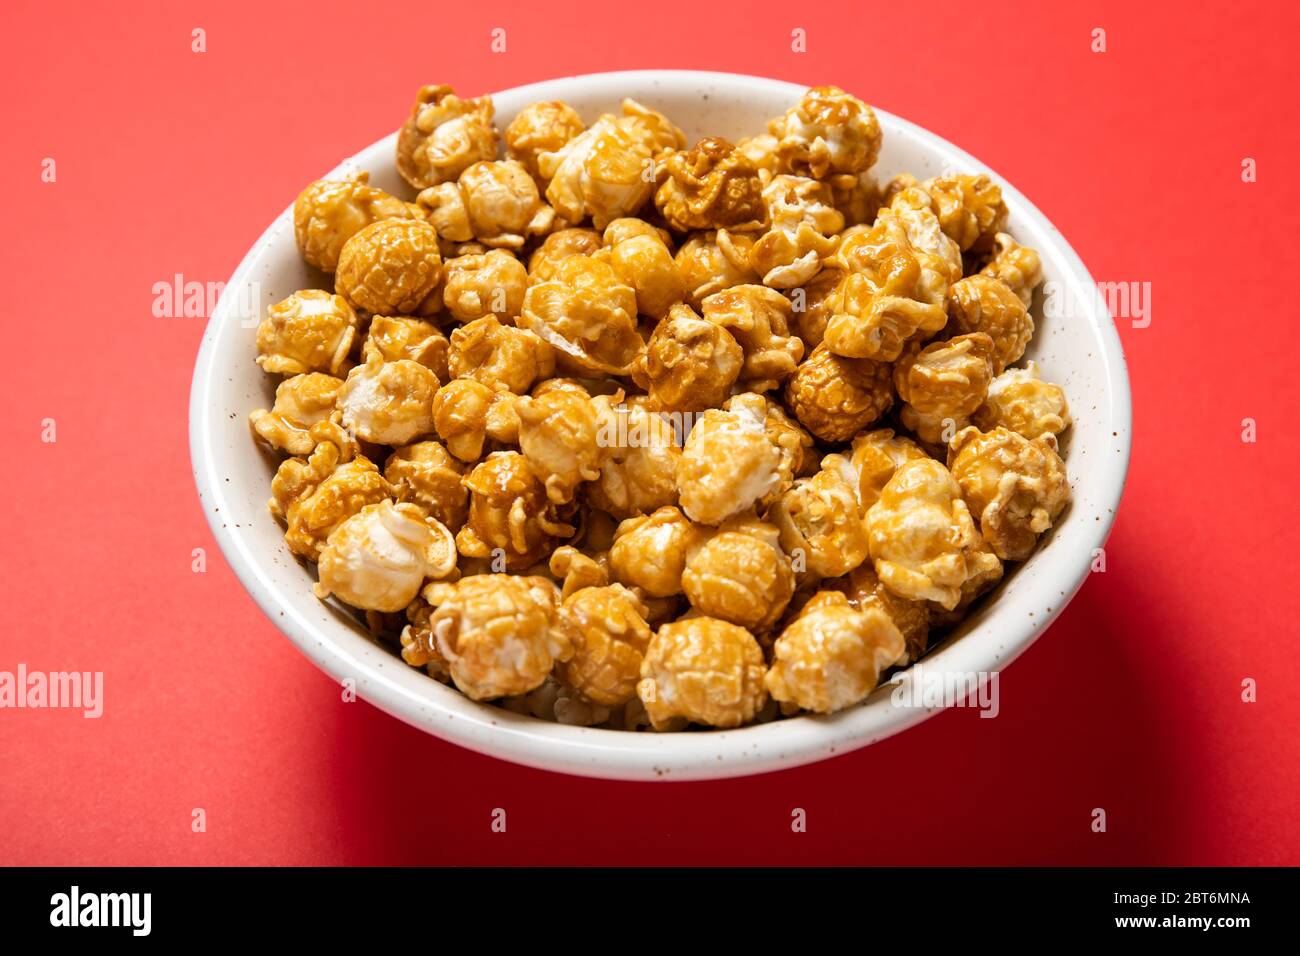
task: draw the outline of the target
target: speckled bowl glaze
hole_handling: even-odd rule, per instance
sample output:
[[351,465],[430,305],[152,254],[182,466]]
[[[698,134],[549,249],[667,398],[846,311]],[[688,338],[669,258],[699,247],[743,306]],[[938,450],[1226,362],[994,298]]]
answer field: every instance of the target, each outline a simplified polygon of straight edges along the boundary
[[[328,278],[304,265],[296,250],[289,207],[254,244],[229,282],[203,337],[193,380],[189,422],[193,468],[202,505],[217,541],[238,577],[264,612],[314,663],[337,679],[353,678],[360,697],[418,728],[479,752],[533,767],[596,777],[642,780],[686,780],[730,777],[798,766],[868,745],[925,720],[938,706],[903,706],[889,683],[881,686],[861,705],[832,716],[804,716],[737,730],[659,734],[580,728],[535,720],[473,701],[416,670],[370,640],[349,614],[312,596],[312,573],[286,550],[280,528],[265,509],[275,462],[250,439],[249,411],[271,405],[274,381],[255,365],[255,326],[265,306],[301,288],[327,287]],[[927,673],[988,674],[1004,668],[1039,636],[1081,586],[1110,528],[1124,485],[1130,450],[1131,398],[1120,341],[1094,280],[1058,230],[1018,191],[977,159],[914,124],[877,110],[885,142],[875,171],[881,179],[906,170],[922,178],[945,171],[985,172],[1001,184],[1010,213],[1008,232],[1040,252],[1047,281],[1054,284],[1053,316],[1042,318],[1042,301],[1034,303],[1038,331],[1026,357],[1040,363],[1045,378],[1065,386],[1075,418],[1065,445],[1073,502],[1030,560],[1010,573],[995,593],[921,663]],[[801,86],[757,77],[690,71],[616,72],[560,79],[494,93],[500,129],[525,105],[540,100],[565,99],[589,122],[628,95],[665,112],[694,140],[707,134],[737,138],[759,132],[805,92]],[[394,168],[395,133],[360,152],[328,175],[368,169],[375,184],[399,195],[411,195]],[[323,172],[304,169],[303,185]],[[870,103],[871,90],[852,90]],[[902,674],[904,692],[915,671]]]

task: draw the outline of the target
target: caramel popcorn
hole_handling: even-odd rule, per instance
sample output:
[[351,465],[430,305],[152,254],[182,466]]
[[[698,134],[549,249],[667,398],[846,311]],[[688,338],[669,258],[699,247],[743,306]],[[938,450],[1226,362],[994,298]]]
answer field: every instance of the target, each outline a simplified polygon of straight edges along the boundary
[[611,266],[588,256],[574,255],[564,259],[556,266],[553,278],[533,284],[526,293],[518,325],[532,332],[579,368],[588,372],[626,375],[644,345],[637,328],[637,306],[634,290],[621,282]]
[[858,497],[863,514],[879,500],[880,494],[899,466],[908,461],[928,458],[926,452],[914,441],[903,435],[897,435],[892,429],[884,428],[860,434],[852,440],[851,465],[858,476]]
[[695,524],[676,507],[664,506],[650,514],[630,518],[620,523],[609,553],[610,568],[616,580],[639,589],[652,598],[670,597],[682,593],[682,578],[686,561],[708,539],[708,531]]
[[668,154],[663,165],[663,181],[655,195],[655,204],[671,227],[680,231],[723,229],[747,230],[760,226],[766,218],[761,183],[757,169],[746,156],[725,139],[711,137],[701,140],[690,150]]
[[828,590],[814,596],[774,643],[772,664],[765,677],[765,686],[775,700],[795,704],[801,709],[817,713],[833,713],[860,702],[876,687],[881,673],[905,657],[904,637],[886,614],[879,610],[854,608],[843,593]]
[[787,293],[792,303],[791,327],[804,343],[807,354],[823,342],[827,324],[834,313],[836,292],[845,275],[844,270],[833,266],[825,266],[810,280],[802,286]]
[[396,448],[385,463],[384,474],[399,502],[416,504],[429,515],[454,532],[464,524],[468,507],[468,491],[462,483],[464,468],[438,441],[427,440]]
[[755,243],[750,254],[750,265],[761,276],[764,284],[777,289],[790,289],[808,282],[820,271],[822,262],[837,246],[835,235],[844,228],[844,216],[833,206],[833,192],[826,184],[804,177],[780,175],[772,178],[761,190],[769,229]]
[[751,633],[742,627],[705,616],[684,619],[661,626],[652,639],[644,657],[637,691],[655,730],[680,729],[690,722],[717,727],[736,727],[752,721],[768,698],[763,682],[765,671],[763,651]]
[[645,652],[653,636],[645,617],[647,610],[635,593],[621,584],[581,588],[565,598],[558,611],[556,626],[572,649],[572,656],[556,667],[556,674],[561,682],[591,702],[610,707],[623,704],[635,697]]
[[736,148],[759,172],[761,178],[765,180],[779,173],[779,162],[776,154],[778,143],[777,138],[768,132],[751,137],[744,137],[737,141]]
[[435,292],[442,277],[442,265],[437,232],[429,223],[415,219],[384,219],[363,228],[344,243],[339,259],[336,280],[337,292],[354,307],[376,314],[415,314]]
[[520,249],[530,237],[546,234],[555,222],[555,211],[541,200],[535,183],[524,166],[513,160],[475,163],[463,172],[455,183],[445,183],[423,190],[416,199],[442,239],[457,242],[474,241],[490,248]]
[[471,493],[468,520],[455,537],[459,552],[467,557],[500,559],[506,570],[520,570],[529,568],[550,553],[560,541],[572,536],[576,529],[565,521],[557,506],[549,502],[543,484],[534,476],[522,454],[512,451],[501,451],[490,454],[462,480]]
[[694,235],[678,248],[675,260],[684,283],[690,305],[697,310],[701,308],[703,299],[715,293],[737,285],[758,282],[760,278],[749,264],[754,240],[745,235],[719,230]]
[[959,336],[904,353],[894,368],[894,382],[899,398],[924,415],[955,418],[968,418],[983,402],[993,376],[992,369],[994,343],[988,335],[979,332]]
[[803,342],[789,331],[791,304],[781,293],[760,285],[740,285],[709,296],[702,303],[703,315],[708,321],[729,331],[741,347],[745,356],[738,383],[744,391],[761,392],[776,388],[792,374],[804,354]]
[[994,238],[992,259],[981,269],[981,274],[1001,280],[1016,294],[1027,310],[1030,306],[1034,289],[1043,282],[1040,257],[1035,250],[1019,244],[1007,233],[997,233]]
[[572,501],[580,482],[596,480],[609,449],[600,439],[603,432],[603,419],[610,414],[608,397],[593,399],[582,387],[575,384],[570,387],[539,389],[535,396],[522,398],[515,404],[520,423],[519,446],[531,471],[544,485],[548,499],[556,505]]
[[503,388],[516,394],[525,394],[535,381],[547,379],[554,371],[554,350],[531,331],[502,323],[492,314],[470,322],[456,329],[451,335],[448,363],[450,375],[455,378],[470,378],[493,389]]
[[964,498],[979,522],[980,530],[995,554],[1004,560],[1024,561],[1034,550],[1039,535],[1050,528],[1067,503],[1070,492],[1064,465],[1057,452],[1054,435],[1031,440],[1006,428],[998,427],[985,434],[973,427],[959,432],[949,445],[948,464]]
[[[1000,425],[1031,440],[1047,435],[1058,436],[1071,426],[1072,421],[1064,391],[1059,385],[1042,381],[1037,364],[1031,361],[1024,369],[1008,369],[990,382],[985,401],[974,414],[974,423],[981,431],[989,432]],[[277,408],[279,404],[279,392],[277,391]]]
[[452,455],[464,462],[477,462],[482,456],[485,444],[488,440],[514,444],[518,437],[518,418],[513,406],[513,395],[503,385],[495,389],[471,378],[457,378],[440,388],[434,397],[431,410],[433,417],[434,429]]
[[873,222],[883,201],[881,189],[875,178],[868,171],[856,175],[846,174],[832,176],[826,181],[831,189],[831,200],[834,207],[842,216],[846,227],[850,227]]
[[341,465],[350,462],[361,454],[359,443],[337,421],[338,415],[333,416],[312,426],[307,434],[314,446],[308,455],[284,459],[278,467],[271,483],[272,498],[268,501],[268,509],[277,520],[287,522],[288,510],[293,503],[306,497]]
[[958,334],[985,332],[994,342],[993,361],[993,372],[998,375],[1021,357],[1034,331],[1034,322],[1024,305],[1011,288],[1000,279],[984,274],[976,274],[962,279],[953,285],[948,295],[947,306],[951,329]]
[[889,365],[866,358],[846,358],[833,353],[823,341],[798,367],[785,386],[786,402],[800,423],[821,440],[833,442],[845,442],[883,416],[893,404],[893,390]]
[[742,515],[723,524],[713,536],[687,558],[682,577],[682,589],[693,606],[702,614],[743,626],[752,632],[769,629],[781,615],[794,592],[794,574],[789,560],[781,550],[779,530],[775,525]]
[[393,445],[407,444],[417,437],[434,433],[434,424],[431,404],[439,386],[436,374],[425,366],[407,359],[385,362],[375,353],[367,361],[350,372],[338,399],[343,425],[363,441]]
[[[868,561],[853,570],[843,584],[843,590],[850,604],[861,610],[874,609],[884,613],[901,633],[905,647],[904,656],[897,663],[919,660],[927,648],[931,621],[931,607],[926,601],[914,601],[894,594],[881,583],[872,563]],[[982,580],[980,574],[969,578],[962,586],[964,601],[967,588],[975,581]],[[1000,561],[996,566],[1000,577]]]
[[977,558],[973,560],[968,559],[968,567],[974,569],[961,588],[961,596],[956,606],[950,610],[928,602],[929,619],[935,627],[945,627],[958,623],[966,614],[971,606],[979,597],[999,582],[1004,572],[1003,564],[993,552],[985,538],[981,536],[977,541],[975,551]]
[[844,455],[828,455],[823,459],[821,469],[813,477],[796,481],[772,507],[769,517],[779,529],[781,546],[788,555],[802,555],[807,569],[820,577],[830,578],[844,575],[858,566],[867,558],[869,548],[867,531],[860,508],[857,484],[859,478]]
[[507,155],[521,164],[543,186],[546,179],[540,173],[538,159],[541,154],[557,152],[584,131],[585,127],[577,111],[563,101],[550,101],[530,104],[520,111],[509,124],[504,133]]
[[709,409],[699,417],[686,440],[677,470],[677,482],[682,510],[693,520],[710,525],[718,525],[728,518],[748,509],[770,492],[779,480],[780,452],[768,437],[766,430],[766,402],[760,395],[748,395],[742,403],[733,402],[729,410]]
[[881,145],[881,130],[873,110],[860,100],[834,86],[820,86],[809,89],[802,99],[783,116],[769,123],[769,132],[777,138],[776,152],[780,167],[784,172],[821,179],[830,174],[856,174],[866,171],[874,164]]
[[453,318],[464,323],[490,315],[505,322],[519,315],[528,283],[528,274],[525,266],[508,251],[494,248],[486,253],[466,255],[451,258],[444,263],[444,281],[442,294],[444,306]]
[[[963,275],[963,264],[960,246],[944,232],[933,197],[922,188],[909,188],[899,192],[892,197],[889,204],[889,210],[904,226],[909,241],[914,250],[932,257],[942,270],[944,277],[949,284],[956,281]],[[943,289],[936,293],[938,299],[943,300]]]
[[[765,431],[769,440],[778,451],[777,481],[759,503],[764,506],[770,506],[793,485],[795,478],[806,474],[810,465],[813,471],[817,464],[816,456],[810,453],[815,439],[798,423],[789,417],[779,404],[767,399],[763,422]],[[728,399],[723,405],[724,409],[730,411],[735,407],[750,407],[757,413],[759,406],[751,394],[741,394]]]
[[1002,198],[1000,187],[991,181],[986,174],[936,177],[925,181],[921,186],[930,197],[944,233],[956,243],[961,251],[981,252],[992,248],[995,235],[1005,226],[1008,210]]
[[362,359],[367,362],[373,353],[385,362],[407,359],[425,366],[433,371],[440,381],[448,379],[448,339],[430,322],[417,318],[401,316],[374,316],[371,320],[362,350]]
[[899,410],[899,422],[933,456],[942,459],[946,453],[948,442],[962,429],[969,426],[969,419],[962,417],[955,418],[939,414],[927,414],[919,412],[912,406],[905,404]]
[[699,411],[722,404],[729,394],[744,365],[744,352],[732,334],[718,324],[704,320],[687,305],[678,303],[657,326],[630,373],[636,383],[647,391],[652,402],[660,408],[681,412]]
[[566,228],[550,233],[531,255],[528,264],[528,275],[532,283],[548,281],[554,277],[556,268],[564,259],[575,255],[590,256],[597,255],[604,246],[601,232],[586,228]]
[[311,184],[300,193],[294,204],[294,224],[295,240],[301,255],[307,263],[326,272],[335,272],[343,244],[362,228],[378,220],[392,218],[416,218],[420,213],[410,205],[369,184],[369,172],[361,172],[345,180],[319,180]]
[[344,384],[340,379],[320,373],[303,373],[284,380],[277,386],[272,410],[260,409],[250,413],[250,425],[256,435],[273,448],[297,456],[310,455],[317,445],[309,433],[312,426],[330,417],[334,410],[338,395]]
[[302,290],[269,307],[266,318],[259,324],[256,335],[258,355],[256,361],[265,372],[289,375],[317,372],[338,376],[344,369],[357,332],[358,318],[351,306],[340,296],[321,290]]
[[396,150],[397,168],[404,179],[418,190],[442,183],[455,181],[474,162],[496,159],[498,134],[493,124],[494,108],[490,97],[464,100],[455,95],[450,85],[421,87],[411,115],[399,132]]
[[603,240],[608,251],[608,261],[620,281],[634,290],[638,312],[660,320],[675,303],[683,302],[685,295],[684,281],[663,233],[638,219],[618,219],[606,228]]
[[634,398],[611,408],[597,437],[604,444],[606,457],[597,478],[586,486],[587,500],[592,506],[620,519],[648,513],[677,502],[676,470],[682,452],[673,424],[649,407],[646,398]]
[[631,118],[603,115],[595,124],[554,151],[540,153],[537,158],[539,173],[549,184],[545,196],[560,216],[573,225],[589,217],[597,230],[603,230],[608,223],[620,217],[635,215],[648,199],[654,184],[654,149],[650,138]]
[[[334,468],[317,483],[302,490],[298,496],[282,507],[287,526],[285,541],[291,552],[313,561],[317,560],[330,534],[345,521],[368,505],[377,504],[391,496],[391,488],[373,463],[360,455]],[[288,459],[280,468],[293,463],[296,459]]]

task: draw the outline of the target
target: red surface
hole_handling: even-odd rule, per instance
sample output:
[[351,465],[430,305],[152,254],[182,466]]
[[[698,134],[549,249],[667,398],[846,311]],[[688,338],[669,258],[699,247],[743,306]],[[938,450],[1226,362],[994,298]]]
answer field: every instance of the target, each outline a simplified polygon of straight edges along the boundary
[[[614,6],[621,19],[542,4],[82,4],[9,2],[0,43],[3,101],[5,395],[0,669],[104,670],[106,713],[97,721],[59,710],[0,710],[0,863],[433,863],[1300,864],[1295,554],[1296,499],[1295,210],[1300,207],[1293,43],[1300,21],[1284,4],[1176,5],[1161,13],[1105,1],[1070,10],[1033,2],[1001,10],[964,3],[783,5],[759,16],[701,2]],[[1014,182],[1061,228],[1099,280],[1152,282],[1151,327],[1120,323],[1135,397],[1135,453],[1105,572],[1094,576],[1042,640],[1003,675],[998,720],[959,709],[864,751],[791,772],[711,784],[641,785],[595,782],[518,768],[444,744],[339,694],[256,610],[218,554],[191,486],[186,428],[189,379],[204,320],[153,318],[153,282],[227,279],[249,244],[307,181],[398,124],[420,82],[444,81],[475,94],[566,73],[659,66],[761,73],[804,83],[835,82],[964,146]],[[507,27],[508,53],[489,52],[490,29]],[[1258,160],[1258,183],[1240,182],[1242,157]],[[1092,28],[1107,29],[1108,53],[1089,52]],[[208,53],[190,52],[193,27],[207,29]],[[1240,441],[1242,418],[1258,420],[1258,443]],[[1258,680],[1258,703],[1240,701],[1242,678]],[[789,51],[793,28],[807,29],[808,53]],[[208,549],[207,573],[191,573],[194,547]],[[1092,808],[1107,809],[1108,832],[1091,832]],[[57,183],[39,181],[45,156],[57,159]],[[507,808],[508,832],[490,831],[494,807]],[[45,417],[57,419],[58,443],[40,442]],[[794,807],[808,811],[807,833],[790,832]],[[194,807],[206,809],[207,833],[190,832]]]

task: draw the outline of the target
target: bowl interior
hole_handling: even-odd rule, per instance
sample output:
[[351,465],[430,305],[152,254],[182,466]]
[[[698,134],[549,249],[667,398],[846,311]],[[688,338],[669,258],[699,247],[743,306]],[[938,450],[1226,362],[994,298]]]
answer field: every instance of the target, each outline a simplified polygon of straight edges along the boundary
[[[288,208],[253,246],[227,287],[205,333],[195,373],[191,405],[191,441],[196,481],[213,532],[240,579],[270,618],[316,663],[338,679],[354,678],[360,695],[395,716],[467,747],[532,766],[594,776],[642,779],[683,779],[732,776],[804,763],[871,743],[917,722],[938,708],[897,706],[885,684],[861,706],[831,717],[801,717],[739,730],[663,735],[630,733],[554,725],[475,703],[415,670],[372,641],[346,612],[315,600],[308,570],[285,548],[281,530],[265,509],[276,461],[252,442],[246,419],[252,410],[271,406],[276,382],[255,365],[255,328],[267,306],[301,288],[328,287],[329,278],[305,265],[297,252]],[[995,599],[984,603],[922,664],[929,672],[994,673],[1027,646],[1079,587],[1109,528],[1123,485],[1129,450],[1129,389],[1117,335],[1091,277],[1056,229],[1009,184],[971,156],[909,122],[879,112],[885,140],[875,172],[881,180],[905,170],[922,178],[944,172],[987,172],[1002,185],[1010,213],[1008,232],[1041,253],[1052,314],[1044,315],[1042,293],[1033,308],[1038,329],[1026,357],[1040,363],[1044,377],[1065,387],[1075,421],[1065,449],[1073,496],[1071,506],[1031,559],[1008,574]],[[800,97],[803,88],[778,81],[724,74],[660,71],[605,74],[556,80],[494,94],[500,129],[528,102],[563,98],[589,122],[630,96],[666,113],[694,140],[705,135],[753,136]],[[334,172],[369,170],[374,184],[410,199],[412,193],[395,172],[392,135],[343,162]],[[304,170],[303,185],[327,171]]]

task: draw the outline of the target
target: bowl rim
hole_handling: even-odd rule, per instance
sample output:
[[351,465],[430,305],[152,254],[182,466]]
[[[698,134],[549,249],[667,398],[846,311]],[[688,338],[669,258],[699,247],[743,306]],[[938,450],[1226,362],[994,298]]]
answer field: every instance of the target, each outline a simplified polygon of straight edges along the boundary
[[[944,707],[890,707],[890,683],[882,684],[865,703],[830,716],[809,715],[738,729],[668,734],[638,733],[569,726],[535,719],[472,701],[355,634],[356,641],[334,639],[282,598],[272,576],[238,529],[220,520],[230,510],[213,438],[221,369],[216,366],[216,343],[225,324],[238,321],[237,292],[248,282],[255,264],[275,236],[292,223],[292,203],[258,236],[229,280],[202,336],[191,386],[189,430],[193,476],[210,529],[233,572],[263,612],[307,657],[336,680],[354,679],[358,696],[401,720],[460,746],[533,768],[606,779],[643,780],[721,779],[791,768],[862,748],[917,724]],[[1109,408],[1105,420],[1117,445],[1093,480],[1103,487],[1098,499],[1109,505],[1084,536],[1091,547],[1054,556],[1061,567],[1032,581],[1025,598],[1043,597],[1043,611],[982,642],[971,635],[945,643],[923,660],[925,669],[967,673],[1003,670],[1041,635],[1088,578],[1095,548],[1103,547],[1121,500],[1131,453],[1131,394],[1119,333],[1094,280],[1073,248],[1037,207],[987,165],[936,134],[884,110],[875,110],[883,125],[894,127],[971,168],[986,171],[1000,184],[1015,212],[1049,235],[1071,282],[1087,288],[1080,301],[1100,343]],[[604,85],[613,89],[652,85],[684,91],[704,83],[729,87],[739,95],[758,85],[796,102],[807,86],[744,74],[686,70],[637,70],[575,75],[510,88],[494,94],[527,102],[568,98],[576,86]],[[325,176],[356,167],[354,158],[394,143],[396,131],[354,154]],[[985,644],[998,639],[997,655]]]

